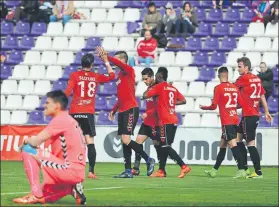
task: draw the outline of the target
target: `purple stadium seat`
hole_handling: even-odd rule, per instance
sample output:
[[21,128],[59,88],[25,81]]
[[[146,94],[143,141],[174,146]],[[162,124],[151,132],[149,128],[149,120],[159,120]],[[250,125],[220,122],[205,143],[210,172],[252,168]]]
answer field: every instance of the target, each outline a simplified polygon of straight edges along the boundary
[[160,8],[159,13],[160,11],[161,16],[163,17],[166,11],[165,8]]
[[194,0],[188,0],[190,1],[186,1],[190,3],[192,8],[197,7],[201,6],[200,5],[200,1]]
[[180,9],[179,7],[175,9],[176,15],[177,17],[181,16],[181,7]]
[[13,34],[14,28],[13,24],[11,22],[7,22],[3,21],[2,23],[1,21],[1,35],[4,35],[2,36]]
[[185,49],[185,40],[184,38],[174,37],[176,38],[172,38],[169,42],[169,45],[178,45],[182,47],[179,48],[169,48],[166,50],[171,51],[180,51]]
[[202,50],[205,51],[209,51],[218,50],[219,48],[219,42],[218,38],[211,37],[207,37],[204,43],[204,46]]
[[39,22],[34,22],[31,29],[31,35],[36,36],[37,36],[41,35],[47,31],[47,27],[45,23]]
[[230,31],[230,28],[229,24],[221,22],[218,22],[216,25],[215,29],[215,33],[211,36],[216,36],[220,37],[219,36],[221,37],[229,35]]
[[212,53],[211,59],[209,64],[207,65],[214,67],[218,67],[225,63],[226,63],[226,57],[225,53],[221,52],[216,52],[216,51]]
[[18,38],[13,36],[7,35],[9,36],[6,36],[4,43],[1,49],[6,50],[17,49],[18,47]]
[[178,123],[178,125],[182,125],[183,123],[183,118],[181,113],[177,113]]
[[147,12],[147,8],[145,8],[141,10],[140,18],[139,21],[143,21],[144,17]]
[[194,60],[192,66],[200,66],[207,65],[208,63],[208,54],[206,53],[197,51],[194,56]]
[[16,26],[14,34],[20,36],[26,35],[30,33],[30,23],[26,22],[23,22],[19,21],[16,25]]
[[28,122],[28,124],[44,124],[44,116],[42,111],[32,111],[31,113],[30,111]]
[[98,73],[103,74],[107,74],[107,70],[106,66],[102,65],[99,65],[98,69]]
[[247,33],[247,26],[246,24],[242,24],[237,22],[235,23],[234,23],[231,34],[229,35],[232,36],[237,36],[235,37],[241,36]]
[[130,34],[135,33],[140,26],[137,22],[127,22],[127,30],[128,34]]
[[203,9],[199,8],[198,7],[195,11],[197,18],[199,21],[205,21],[207,19],[206,16],[206,11]]
[[211,22],[215,22],[222,21],[223,17],[223,15],[222,10],[218,9],[211,9],[208,14],[207,20],[205,21]]
[[81,65],[81,60],[84,55],[88,53],[89,52],[82,51],[78,51],[80,52],[77,52],[75,57],[74,64],[75,65]]
[[157,1],[158,0],[154,1],[155,5],[157,8],[162,7],[164,7],[166,5],[166,1],[164,0],[159,0]]
[[201,81],[206,82],[210,81],[215,78],[215,70],[212,68],[204,67],[203,66],[200,70],[199,78],[195,81]]
[[116,5],[115,8],[124,8],[133,7],[133,1],[129,1],[122,0],[118,1],[117,7]]
[[249,8],[245,8],[242,13],[242,17],[240,21],[243,22],[251,22],[254,16],[254,12]]
[[202,22],[200,23],[199,24],[198,31],[194,33],[194,36],[206,36],[211,35],[212,31],[212,27],[211,24],[207,24]]
[[201,49],[202,47],[201,39],[200,38],[190,37],[188,40],[187,45],[186,47],[187,51],[196,51]]
[[203,8],[208,8],[212,7],[213,3],[212,5],[212,1],[204,0],[206,1],[201,1],[200,7]]
[[96,125],[113,125],[113,121],[112,123],[108,118],[109,118],[109,113],[104,111],[100,111],[98,115],[98,119],[97,120]]
[[278,121],[279,117],[278,114],[274,116],[273,119],[272,127],[278,127],[279,126]]
[[5,2],[4,2],[7,7],[10,8],[15,7],[21,4],[21,0],[5,0]]
[[142,105],[141,108],[143,111],[146,111],[146,101],[144,100]]
[[118,99],[114,94],[113,97],[112,95],[108,101],[107,106],[107,107],[110,111],[111,110],[118,100]]
[[12,71],[10,67],[11,66],[6,65],[2,65],[1,63],[1,80],[6,79],[10,76],[12,75]]
[[52,117],[50,116],[46,116],[44,120],[44,123],[47,124],[52,120]]
[[269,110],[271,113],[275,113],[278,112],[278,98],[270,97],[269,97],[267,101]]
[[77,67],[73,66],[68,66],[64,68],[64,73],[62,78],[65,79],[69,79],[71,73],[75,71],[77,71]]
[[56,90],[60,90],[64,91],[65,90],[67,86],[67,82],[65,81],[58,80],[53,83],[52,91]]
[[141,113],[138,119],[137,124],[137,125],[141,125],[143,122],[142,118],[140,117],[141,115]]
[[100,37],[90,37],[89,39],[88,37],[86,44],[85,49],[82,50],[96,50],[94,49],[98,46],[101,46],[102,45]]
[[107,102],[106,97],[98,96],[96,96],[95,101],[95,107],[96,111],[106,110],[107,108]]
[[173,0],[170,0],[166,1],[172,3],[173,7],[173,8],[180,7],[180,9],[183,5],[183,1]]
[[35,46],[34,38],[30,36],[25,36],[27,35],[23,36],[20,42],[20,44],[18,48],[19,49],[24,50],[28,50]]
[[240,13],[238,9],[232,8],[234,9],[228,8],[224,19],[225,22],[235,22],[240,20]]
[[274,67],[272,70],[273,74],[273,80],[274,82],[278,82],[279,80],[279,76],[278,78],[279,74],[278,76],[279,72],[279,68],[278,67]]
[[222,41],[221,46],[219,50],[225,52],[231,51],[232,50],[236,48],[237,46],[236,40],[235,38],[225,37],[224,37]]
[[275,84],[273,84],[272,95],[274,97],[279,97],[279,86]]
[[261,115],[259,119],[259,125],[257,126],[262,127],[271,127],[271,123],[268,123],[265,119],[264,115]]
[[7,64],[11,64],[13,65],[18,64],[23,61],[23,55],[21,51],[17,51],[13,50],[13,52],[12,50],[6,62]]
[[103,64],[103,61],[99,58],[101,57],[95,56],[94,57],[94,65],[98,65]]
[[117,92],[116,82],[108,82],[110,83],[105,83],[104,86],[103,90],[100,95],[115,95]]

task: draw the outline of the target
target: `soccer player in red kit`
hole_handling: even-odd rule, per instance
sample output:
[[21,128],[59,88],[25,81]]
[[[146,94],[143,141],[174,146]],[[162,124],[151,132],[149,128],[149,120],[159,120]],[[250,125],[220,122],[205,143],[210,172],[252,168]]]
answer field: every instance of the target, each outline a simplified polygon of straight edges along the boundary
[[[107,59],[104,61],[108,71],[108,75],[98,74],[91,71],[94,63],[94,56],[91,54],[85,54],[81,60],[82,70],[71,73],[69,81],[68,86],[65,91],[66,95],[69,97],[73,90],[73,98],[70,107],[69,113],[76,119],[80,126],[85,136],[88,149],[89,171],[88,178],[96,179],[97,177],[94,171],[94,168],[96,160],[96,151],[94,141],[94,137],[96,136],[94,115],[95,113],[95,102],[96,92],[98,87],[100,83],[105,83],[111,81],[115,78],[115,74],[112,69]],[[97,47],[97,51],[101,48]]]
[[186,174],[190,172],[191,168],[185,164],[177,153],[171,146],[174,140],[178,122],[178,119],[175,110],[175,105],[187,104],[185,98],[177,89],[167,82],[168,70],[164,67],[160,67],[156,74],[156,83],[151,89],[144,92],[143,96],[144,100],[155,96],[157,100],[157,112],[160,123],[159,129],[158,129],[160,137],[160,157],[159,170],[151,175],[153,177],[166,177],[165,168],[168,155],[181,167],[181,171],[178,177],[183,178]]
[[[44,115],[53,117],[47,127],[35,137],[25,140],[20,149],[26,174],[28,178],[31,189],[31,193],[22,197],[13,199],[13,202],[20,204],[52,203],[68,195],[72,195],[75,199],[77,205],[85,204],[86,200],[83,190],[82,183],[85,177],[86,157],[86,148],[85,139],[79,126],[75,119],[70,116],[67,111],[68,99],[66,95],[61,91],[53,91],[48,93],[44,111]],[[46,150],[37,148],[40,144],[46,141],[51,144],[51,152]],[[40,184],[40,168],[43,175],[43,185]]]
[[225,157],[227,144],[228,144],[236,161],[238,165],[238,171],[235,178],[245,178],[246,176],[243,159],[241,155],[240,149],[238,148],[236,140],[237,136],[237,127],[239,120],[237,113],[237,107],[243,105],[238,88],[233,84],[228,82],[228,70],[225,66],[218,69],[218,76],[221,83],[215,87],[214,92],[214,97],[211,106],[205,106],[201,105],[200,108],[203,110],[215,110],[218,105],[222,127],[222,134],[219,146],[220,146],[220,150],[217,156],[216,162],[212,170],[206,171],[204,172],[212,177],[215,177],[218,170],[221,164]]
[[241,140],[245,139],[247,144],[251,159],[253,163],[255,170],[252,174],[248,175],[249,178],[263,178],[262,171],[261,173],[260,157],[255,145],[256,129],[258,125],[259,119],[259,104],[261,100],[264,111],[265,118],[267,122],[272,122],[272,116],[270,115],[265,97],[265,91],[263,87],[262,83],[259,77],[250,73],[251,69],[251,63],[250,59],[246,57],[242,57],[237,60],[240,77],[236,80],[235,85],[239,88],[241,96],[243,100],[242,113],[242,118],[240,123],[238,127],[237,136],[238,146],[239,146],[244,159],[245,169],[246,171],[248,169],[247,164],[247,151],[244,144]]
[[[119,175],[113,177],[116,178],[133,178],[131,166],[131,159],[132,149],[137,153],[143,154],[143,149],[141,145],[131,139],[131,135],[133,135],[134,129],[137,123],[139,115],[139,109],[135,94],[135,73],[134,69],[127,64],[128,58],[128,54],[124,51],[119,51],[114,54],[114,57],[109,56],[103,49],[98,54],[103,61],[108,55],[108,61],[117,66],[120,70],[117,80],[117,92],[118,100],[112,110],[109,114],[109,119],[113,120],[116,112],[118,111],[118,135],[121,136],[123,151],[125,167],[125,171]],[[147,159],[147,164],[153,165],[151,164],[152,159]]]

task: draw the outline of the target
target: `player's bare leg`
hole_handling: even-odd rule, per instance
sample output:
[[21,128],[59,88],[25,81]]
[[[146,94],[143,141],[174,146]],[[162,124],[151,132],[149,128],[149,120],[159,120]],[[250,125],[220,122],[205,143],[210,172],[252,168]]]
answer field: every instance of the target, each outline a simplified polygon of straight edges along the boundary
[[263,178],[263,175],[261,169],[260,158],[257,148],[255,146],[255,140],[252,140],[248,142],[247,145],[250,155],[252,161],[254,166],[255,172],[254,172],[247,176],[249,178]]
[[227,142],[226,140],[222,139],[221,139],[219,143],[219,147],[220,147],[216,160],[214,167],[210,170],[205,170],[205,173],[209,176],[213,178],[215,178],[217,174],[217,172],[222,163],[224,159],[226,154]]
[[241,133],[237,133],[237,137],[236,139],[238,148],[239,147],[243,161],[244,165],[244,170],[245,170],[247,175],[251,174],[250,173],[249,168],[248,170],[247,157],[247,150],[243,141],[243,134]]
[[88,178],[95,179],[97,179],[98,178],[95,173],[94,169],[96,161],[96,151],[94,141],[94,137],[90,137],[89,135],[85,135],[87,147],[88,147],[88,155],[89,165],[89,169]]

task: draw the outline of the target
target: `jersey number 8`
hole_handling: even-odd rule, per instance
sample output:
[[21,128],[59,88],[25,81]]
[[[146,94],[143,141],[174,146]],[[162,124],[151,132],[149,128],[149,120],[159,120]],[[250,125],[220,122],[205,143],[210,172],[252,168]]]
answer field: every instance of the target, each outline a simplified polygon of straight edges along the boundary
[[[89,97],[93,97],[95,93],[96,83],[94,82],[88,82],[88,87],[87,96]],[[85,83],[84,81],[80,81],[79,83],[78,81],[78,85],[82,86],[81,87],[81,97],[84,97],[84,89]]]

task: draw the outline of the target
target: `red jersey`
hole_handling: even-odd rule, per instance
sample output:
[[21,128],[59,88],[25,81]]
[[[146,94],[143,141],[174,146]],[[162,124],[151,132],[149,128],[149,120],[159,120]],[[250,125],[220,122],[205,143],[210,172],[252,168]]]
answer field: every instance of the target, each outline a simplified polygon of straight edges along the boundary
[[70,114],[81,113],[87,113],[94,114],[95,112],[95,96],[99,83],[105,83],[111,81],[115,78],[115,74],[113,72],[108,75],[98,74],[95,73],[90,71],[90,72],[85,71],[81,70],[83,71],[78,71],[71,73],[67,88],[66,87],[65,93],[68,97],[70,95],[73,90],[73,98],[71,103],[69,112]]
[[243,117],[250,116],[259,116],[259,109],[260,97],[265,94],[265,90],[264,89],[261,81],[259,77],[250,73],[249,73],[242,75],[236,80],[235,85],[239,88],[240,92],[242,98],[244,103],[245,103],[242,108],[242,115]]
[[[144,120],[144,124],[148,126],[152,126],[153,127],[158,125],[158,119],[156,111],[156,99],[155,97],[151,97],[147,99],[146,100],[146,112],[147,116]],[[146,90],[150,90],[153,86],[151,86]]]
[[176,101],[178,100],[180,101],[185,100],[185,97],[174,87],[168,83],[167,82],[163,82],[153,86],[149,91],[147,91],[146,95],[148,98],[152,97],[156,97],[157,101],[157,109],[158,117],[162,125],[171,124],[178,124],[178,119],[175,110]]
[[79,172],[84,176],[84,172],[86,164],[86,144],[85,139],[77,121],[70,116],[67,111],[63,111],[53,118],[48,125],[44,130],[51,135],[50,141],[52,154],[56,156],[56,157],[69,163],[82,165],[84,170]]
[[223,82],[221,83],[215,87],[214,92],[214,97],[211,106],[206,107],[202,107],[202,109],[207,110],[215,110],[218,104],[221,122],[222,125],[236,125],[239,123],[239,119],[237,113],[237,109],[238,105],[243,106],[242,100],[238,89],[234,84],[227,82]]
[[118,101],[114,106],[112,110],[112,111],[116,112],[118,109],[118,112],[123,112],[128,110],[132,108],[138,107],[138,104],[136,100],[135,91],[135,85],[136,87],[135,80],[135,72],[133,68],[117,59],[109,56],[108,58],[109,62],[110,62],[117,66],[120,70],[116,84],[117,84],[117,91]]

